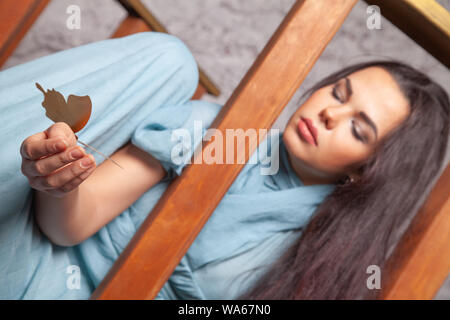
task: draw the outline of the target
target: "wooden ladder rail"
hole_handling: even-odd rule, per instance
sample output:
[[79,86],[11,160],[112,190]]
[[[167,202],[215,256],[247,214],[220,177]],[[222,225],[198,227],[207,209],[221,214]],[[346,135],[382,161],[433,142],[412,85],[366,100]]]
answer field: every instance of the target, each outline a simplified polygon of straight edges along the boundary
[[[246,150],[244,159],[240,159],[233,164],[205,164],[187,165],[181,176],[174,179],[108,273],[92,295],[91,299],[153,299],[158,293],[190,246],[237,176],[255,150],[238,144],[238,150]],[[225,105],[224,105],[211,126],[225,133],[225,129],[256,129],[258,133],[258,144],[263,137],[259,135],[259,128],[270,129],[272,125],[298,88],[333,36],[337,32],[357,0],[327,1],[303,1],[299,0],[294,5]],[[199,145],[192,158],[201,156]],[[244,160],[244,164],[237,163]]]
[[[383,299],[432,299],[439,290],[450,272],[450,250],[448,246],[450,238],[450,166],[448,164],[428,196],[426,202],[413,219],[407,230],[403,235],[389,259],[387,265],[386,274],[389,275],[383,282],[381,295]],[[447,10],[434,0],[364,0],[367,4],[379,6],[382,15],[389,20],[413,40],[425,49],[446,67],[450,69],[450,14]]]
[[388,277],[382,282],[382,299],[432,299],[439,290],[450,272],[450,166],[448,164],[428,196],[425,203],[415,216],[408,228],[395,248],[387,263],[387,271]]
[[0,0],[0,66],[3,65],[12,53],[43,10],[46,7],[50,0]]
[[434,0],[364,0],[367,4],[379,6],[382,15],[395,25],[413,40],[427,51],[448,68],[450,68],[450,13],[442,6]]

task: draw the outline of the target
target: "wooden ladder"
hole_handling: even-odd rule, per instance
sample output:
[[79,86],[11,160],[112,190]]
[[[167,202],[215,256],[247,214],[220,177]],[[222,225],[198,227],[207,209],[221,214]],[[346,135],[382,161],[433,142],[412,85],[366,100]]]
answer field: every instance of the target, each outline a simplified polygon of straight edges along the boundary
[[[207,165],[203,163],[186,167],[181,175],[173,181],[104,279],[93,294],[91,299],[153,299],[168,279],[245,164],[219,165]],[[297,1],[292,8],[211,125],[224,133],[226,128],[270,128],[358,0],[338,1]],[[395,275],[390,282],[384,285],[383,299],[432,299],[450,272],[450,250],[448,246],[450,239],[450,166],[447,166],[424,205],[415,217],[388,262],[388,268]],[[450,48],[449,25],[450,19],[447,11],[433,1],[410,1],[396,0],[397,5],[394,17],[403,22],[414,40],[425,39],[420,44],[448,67],[449,55],[438,48]],[[407,28],[412,22],[427,34],[418,36],[413,28]],[[384,5],[395,1],[377,1],[382,13],[387,9]],[[246,162],[255,150],[246,151]]]
[[[153,299],[168,279],[245,164],[209,165],[203,164],[187,165],[181,176],[174,179],[101,283],[90,299]],[[325,1],[311,0],[297,0],[247,73],[210,126],[224,132],[228,128],[236,129],[263,128],[270,129],[273,124],[355,5],[358,0]],[[397,245],[388,262],[388,272],[393,275],[388,283],[383,284],[382,299],[432,299],[442,285],[450,271],[450,187],[450,165],[448,165],[429,194],[426,202],[418,212]],[[450,47],[450,17],[448,11],[432,0],[388,0],[372,1],[367,0],[367,4],[377,4],[381,9],[381,13],[446,66],[449,67]],[[128,35],[128,30],[145,31],[146,26],[133,13],[116,32],[115,36]],[[138,12],[138,1],[120,1]],[[246,148],[245,163],[255,150],[245,145],[237,147]],[[0,5],[0,16],[2,11],[3,1]],[[206,147],[207,143],[197,147]]]

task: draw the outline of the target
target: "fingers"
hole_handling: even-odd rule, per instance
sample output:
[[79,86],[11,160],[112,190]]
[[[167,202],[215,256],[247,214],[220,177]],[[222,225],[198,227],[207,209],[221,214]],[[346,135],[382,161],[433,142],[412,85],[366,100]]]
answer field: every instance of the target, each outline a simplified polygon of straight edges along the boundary
[[63,151],[68,147],[68,143],[66,139],[60,137],[49,139],[42,138],[46,134],[42,132],[36,134],[25,139],[22,144],[20,149],[20,153],[23,158],[29,160],[36,160],[42,157],[57,153]]
[[57,122],[42,132],[37,133],[25,139],[20,148],[20,153],[23,159],[32,160],[37,160],[45,156],[48,156],[63,151],[68,147],[77,145],[77,140],[71,128],[65,122]]
[[23,159],[36,160],[44,156],[46,156],[63,151],[68,147],[77,145],[77,140],[74,133],[68,124],[61,122],[57,122],[42,132],[37,133],[25,139],[20,148],[20,153]]
[[84,172],[78,176],[74,178],[62,186],[62,187],[54,189],[48,189],[43,191],[52,196],[58,197],[59,198],[64,196],[69,192],[73,191],[75,189],[83,182],[87,179],[94,170],[96,166],[93,166],[89,168]]
[[67,138],[68,143],[69,141],[69,146],[72,145],[76,145],[75,133],[73,131],[70,127],[69,125],[64,122],[57,122],[51,126],[44,131],[48,138],[63,137]]
[[57,197],[63,196],[74,189],[86,179],[96,167],[95,158],[91,155],[87,155],[84,149],[77,145],[77,139],[73,131],[70,126],[63,122],[57,122],[44,131],[35,134],[25,139],[20,148],[20,153],[22,157],[22,172],[28,179],[31,187]]
[[34,160],[30,160],[24,159],[22,162],[22,170],[23,174],[29,177],[46,176],[50,174],[54,171],[76,160],[83,158],[86,154],[85,150],[79,146],[71,147],[64,152],[60,152],[51,156],[46,157],[42,159]]
[[[30,184],[34,189],[46,191],[51,191],[56,189],[55,194],[59,192],[66,193],[77,187],[81,182],[85,180],[90,173],[95,169],[95,158],[90,154],[83,158],[73,162],[46,176],[37,176],[29,179]],[[89,166],[84,162],[90,162]]]
[[78,176],[73,178],[73,179],[68,182],[61,187],[60,187],[58,191],[62,192],[64,195],[64,193],[69,192],[78,187],[82,182],[88,178],[90,174],[94,171],[95,167],[96,166],[91,166]]

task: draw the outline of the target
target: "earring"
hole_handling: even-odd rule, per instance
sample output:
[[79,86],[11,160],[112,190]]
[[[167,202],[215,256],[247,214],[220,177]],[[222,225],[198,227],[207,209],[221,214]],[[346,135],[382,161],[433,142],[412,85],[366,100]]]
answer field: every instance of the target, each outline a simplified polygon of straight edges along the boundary
[[355,182],[355,178],[351,175],[346,175],[346,176],[337,182],[340,184],[351,184]]

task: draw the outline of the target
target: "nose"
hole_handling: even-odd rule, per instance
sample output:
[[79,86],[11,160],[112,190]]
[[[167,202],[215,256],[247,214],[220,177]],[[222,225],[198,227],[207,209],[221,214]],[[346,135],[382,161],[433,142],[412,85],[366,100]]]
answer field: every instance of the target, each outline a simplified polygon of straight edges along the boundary
[[324,122],[326,128],[330,130],[334,128],[339,122],[345,119],[351,115],[352,113],[352,109],[349,105],[345,104],[345,105],[336,106],[332,106],[325,108],[320,112],[319,116],[322,122]]

